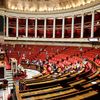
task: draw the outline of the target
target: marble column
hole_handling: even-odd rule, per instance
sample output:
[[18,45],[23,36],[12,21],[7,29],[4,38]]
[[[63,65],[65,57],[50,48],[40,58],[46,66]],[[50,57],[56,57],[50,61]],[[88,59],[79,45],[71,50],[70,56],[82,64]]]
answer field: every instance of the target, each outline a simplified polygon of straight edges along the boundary
[[35,20],[35,38],[37,38],[37,17]]
[[84,30],[84,14],[82,14],[81,21],[81,38],[83,38]]
[[28,18],[26,18],[26,31],[25,34],[27,38],[28,36]]
[[72,16],[72,25],[71,29],[72,27],[71,32],[71,38],[74,38],[74,16]]
[[46,38],[46,18],[44,18],[44,38]]
[[64,38],[64,34],[65,24],[65,17],[63,17],[62,22],[62,38]]
[[8,26],[9,22],[9,19],[7,15],[6,20],[6,37],[10,36],[9,35],[9,31],[8,33],[9,24]]
[[94,17],[95,15],[93,10],[92,14],[91,27],[91,38],[95,37],[94,36]]
[[16,37],[18,37],[18,33],[19,25],[19,20],[20,19],[16,18]]
[[56,24],[55,26],[56,22],[56,19],[54,17],[53,22],[53,38],[55,38],[55,31],[56,27],[55,29]]

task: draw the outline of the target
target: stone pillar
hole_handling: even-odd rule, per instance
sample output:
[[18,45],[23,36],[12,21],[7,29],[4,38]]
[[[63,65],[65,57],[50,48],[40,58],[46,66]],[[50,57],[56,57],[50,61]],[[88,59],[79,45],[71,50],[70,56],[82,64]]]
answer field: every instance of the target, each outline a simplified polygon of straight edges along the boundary
[[82,14],[81,21],[81,38],[83,38],[84,30],[84,14]]
[[28,18],[26,18],[26,33],[25,31],[26,35],[25,33],[26,37],[28,37]]
[[71,38],[74,38],[74,16],[72,16],[72,25],[71,34]]
[[35,38],[37,38],[37,17],[35,20]]
[[44,20],[44,38],[46,38],[46,17]]
[[8,26],[9,22],[8,15],[6,18],[6,37],[10,36],[9,35],[9,31],[8,33],[9,24]]
[[64,38],[64,34],[65,24],[65,17],[63,17],[62,22],[62,38]]
[[20,19],[16,18],[16,37],[18,37],[18,28],[19,24],[18,26],[19,22],[19,20]]
[[56,19],[54,17],[53,22],[53,38],[55,38],[55,31],[56,27],[55,29]]
[[91,27],[91,38],[95,37],[94,36],[94,17],[95,15],[93,10],[92,14]]

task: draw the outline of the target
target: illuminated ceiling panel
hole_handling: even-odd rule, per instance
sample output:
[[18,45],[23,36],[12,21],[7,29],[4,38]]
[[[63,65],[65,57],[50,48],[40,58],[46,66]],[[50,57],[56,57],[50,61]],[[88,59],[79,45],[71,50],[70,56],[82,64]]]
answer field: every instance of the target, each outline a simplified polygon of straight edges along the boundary
[[51,11],[62,10],[66,9],[73,8],[84,5],[88,3],[94,2],[97,0],[6,0],[6,7],[9,9],[15,10],[28,11],[36,11],[34,12],[41,11]]

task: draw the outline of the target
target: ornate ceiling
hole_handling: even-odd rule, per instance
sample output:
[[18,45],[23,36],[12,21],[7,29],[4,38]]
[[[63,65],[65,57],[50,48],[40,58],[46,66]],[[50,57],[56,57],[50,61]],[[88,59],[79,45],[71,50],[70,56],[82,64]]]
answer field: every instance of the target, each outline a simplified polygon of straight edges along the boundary
[[50,11],[63,10],[77,7],[82,6],[86,4],[95,2],[97,0],[6,0],[6,7],[9,9],[15,10],[28,11],[36,11],[34,12],[43,11]]

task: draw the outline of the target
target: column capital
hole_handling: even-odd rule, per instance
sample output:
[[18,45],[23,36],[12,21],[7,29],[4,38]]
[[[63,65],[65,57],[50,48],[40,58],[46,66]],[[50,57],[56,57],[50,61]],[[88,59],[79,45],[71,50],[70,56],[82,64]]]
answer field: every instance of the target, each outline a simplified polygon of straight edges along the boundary
[[58,17],[53,17],[53,19],[56,19]]
[[44,17],[44,20],[48,19],[46,18],[48,17]]
[[76,16],[74,15],[70,16],[73,18]]
[[62,19],[65,19],[66,17],[67,16],[63,16]]
[[95,10],[94,10],[92,11],[91,12],[91,13],[95,13]]
[[81,16],[84,16],[86,14],[82,13]]

